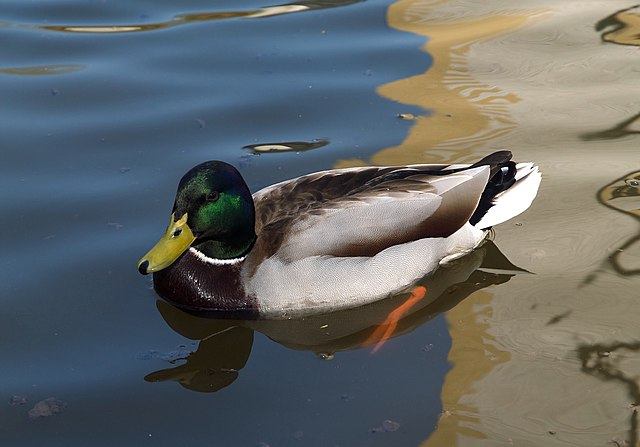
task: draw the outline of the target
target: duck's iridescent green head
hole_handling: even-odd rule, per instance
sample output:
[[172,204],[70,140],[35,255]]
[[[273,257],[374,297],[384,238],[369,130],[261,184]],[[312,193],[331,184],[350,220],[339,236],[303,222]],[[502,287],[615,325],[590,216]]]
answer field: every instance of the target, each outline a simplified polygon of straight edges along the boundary
[[184,175],[179,184],[169,226],[163,237],[139,262],[138,268],[141,273],[145,274],[161,270],[169,266],[185,251],[192,245],[206,256],[217,259],[229,259],[241,257],[250,250],[255,239],[255,214],[253,201],[249,190],[240,173],[231,165],[218,161],[209,161],[196,166]]

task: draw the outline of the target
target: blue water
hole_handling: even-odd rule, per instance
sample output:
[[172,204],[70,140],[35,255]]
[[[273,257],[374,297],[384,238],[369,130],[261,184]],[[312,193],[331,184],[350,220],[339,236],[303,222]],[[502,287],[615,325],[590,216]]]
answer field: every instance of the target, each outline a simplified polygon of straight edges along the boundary
[[[255,331],[248,361],[234,382],[215,393],[195,392],[173,381],[154,383],[143,380],[148,374],[184,363],[171,364],[173,350],[184,354],[196,350],[199,344],[174,332],[158,313],[150,281],[136,273],[136,262],[158,238],[167,223],[177,181],[192,165],[214,158],[238,165],[253,190],[307,172],[330,168],[340,159],[363,157],[402,141],[411,125],[395,115],[420,111],[382,98],[374,92],[379,85],[425,71],[431,62],[419,49],[425,39],[389,28],[384,20],[389,1],[315,2],[321,8],[263,18],[223,18],[213,13],[250,11],[265,6],[263,2],[81,1],[4,1],[0,7],[0,90],[2,219],[5,226],[0,238],[1,297],[0,341],[0,444],[5,445],[216,445],[415,445],[429,436],[442,409],[439,396],[450,342],[442,316],[402,337],[391,340],[374,356],[366,348],[338,352],[331,361],[320,360],[314,353],[286,348]],[[242,146],[283,141],[308,141],[327,138],[329,145],[307,152],[253,155]],[[61,413],[32,421],[27,413],[36,403],[51,396],[67,404]],[[71,32],[64,27],[142,25],[138,32]],[[395,432],[370,433],[387,418],[401,425]],[[12,394],[27,397],[27,405],[9,405]],[[208,13],[208,20],[188,21],[180,16]]]

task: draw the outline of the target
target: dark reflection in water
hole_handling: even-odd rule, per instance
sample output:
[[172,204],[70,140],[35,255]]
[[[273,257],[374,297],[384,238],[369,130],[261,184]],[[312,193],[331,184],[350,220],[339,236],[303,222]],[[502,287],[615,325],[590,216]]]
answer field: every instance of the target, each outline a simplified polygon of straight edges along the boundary
[[[404,311],[410,293],[402,293],[387,299],[358,308],[293,320],[272,320],[244,321],[220,320],[191,315],[162,301],[157,302],[158,310],[169,326],[178,333],[192,340],[201,340],[197,350],[184,358],[185,363],[176,367],[155,372],[144,377],[148,381],[176,381],[188,389],[204,392],[214,392],[231,384],[245,365],[252,349],[254,329],[276,342],[291,349],[309,351],[323,359],[331,359],[336,352],[372,347],[371,353],[375,353],[388,339],[411,332],[440,314],[449,310],[474,292],[489,286],[503,283],[522,270],[510,263],[491,241],[479,249],[449,266],[439,269],[431,276],[422,280],[416,286],[426,287],[427,295],[419,303]],[[398,320],[390,320],[390,315],[398,315]]]
[[620,10],[597,22],[595,26],[596,31],[602,32],[601,38],[604,42],[608,42],[626,45],[640,46],[640,5],[633,6]]
[[625,445],[636,446],[638,439],[637,433],[638,425],[638,413],[637,408],[640,404],[640,387],[636,381],[637,375],[632,373],[630,374],[625,374],[620,365],[622,359],[625,357],[622,351],[628,351],[635,352],[640,351],[640,342],[635,342],[629,343],[619,342],[609,345],[599,344],[579,346],[577,350],[582,365],[581,370],[586,373],[599,379],[605,381],[612,381],[621,383],[626,389],[631,402],[630,406],[631,414],[629,423],[628,438],[626,441],[611,440],[610,442],[620,446]]
[[[601,380],[618,382],[626,388],[631,402],[631,413],[627,440],[621,443],[616,440],[611,440],[614,444],[635,446],[638,440],[637,432],[638,428],[638,413],[636,408],[640,403],[640,387],[636,381],[638,376],[632,373],[627,374],[622,370],[621,362],[625,357],[623,351],[640,352],[640,342],[617,342],[607,345],[602,344],[584,345],[579,346],[577,351],[582,364],[582,371]],[[640,222],[640,171],[635,171],[619,178],[599,190],[597,194],[598,201],[604,206],[630,216]],[[640,274],[640,268],[629,268],[624,266],[621,257],[630,247],[640,240],[640,232],[613,251],[607,262],[619,275],[628,276]],[[595,278],[595,274],[591,274],[583,283],[589,283]]]
[[191,353],[183,359],[185,363],[173,368],[157,371],[146,376],[145,381],[156,382],[172,380],[178,382],[186,388],[196,391],[205,392],[215,392],[233,383],[249,358],[253,342],[253,330],[236,325],[232,322],[221,320],[212,320],[194,317],[177,309],[166,303],[158,301],[157,306],[162,316],[174,331],[192,340],[201,340],[196,351]]
[[[619,178],[610,184],[602,188],[597,195],[598,201],[605,206],[612,209],[630,216],[640,222],[640,171],[635,171]],[[629,268],[624,266],[621,257],[627,250],[640,240],[640,229],[638,234],[630,238],[622,245],[615,250],[608,260],[610,264],[617,273],[624,276],[635,275],[640,274],[640,268]]]
[[[602,32],[601,37],[603,42],[613,43],[621,45],[640,46],[640,5],[634,5],[634,6],[620,10],[597,22],[595,26],[595,31]],[[582,139],[587,141],[598,140],[608,140],[620,138],[636,134],[640,134],[640,128],[633,128],[640,117],[640,113],[638,113],[607,130],[583,134]]]
[[323,139],[316,139],[309,141],[283,142],[263,143],[248,145],[243,147],[243,149],[251,149],[254,153],[275,152],[300,152],[323,147],[329,144],[329,140]]
[[183,14],[177,15],[165,22],[139,24],[86,26],[76,25],[67,26],[57,25],[43,25],[38,27],[50,31],[80,33],[96,33],[100,34],[111,33],[126,33],[157,30],[186,24],[194,22],[213,21],[226,19],[243,18],[261,18],[305,11],[338,7],[359,3],[364,0],[317,0],[313,1],[300,1],[284,4],[264,7],[253,10]]
[[633,125],[640,126],[639,117],[640,119],[640,113],[638,113],[623,121],[609,129],[590,133],[586,133],[582,135],[582,139],[586,141],[601,140],[608,140],[622,138],[627,136],[640,134],[640,128],[634,128]]
[[572,312],[571,311],[567,311],[560,314],[555,315],[547,321],[546,325],[548,326],[552,325],[557,324],[570,316]]

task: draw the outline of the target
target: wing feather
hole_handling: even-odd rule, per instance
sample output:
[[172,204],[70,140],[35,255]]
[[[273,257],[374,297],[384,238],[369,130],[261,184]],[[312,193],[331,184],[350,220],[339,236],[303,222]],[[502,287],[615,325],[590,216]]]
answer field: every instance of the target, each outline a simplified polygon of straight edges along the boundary
[[423,172],[446,169],[447,165],[416,165],[408,167],[355,168],[321,172],[274,185],[253,195],[256,206],[256,229],[258,240],[254,251],[260,252],[263,259],[276,253],[289,261],[315,255],[347,256],[372,256],[389,247],[427,237],[445,237],[451,235],[465,224],[473,213],[488,180],[489,167],[483,166],[445,175],[434,175]]

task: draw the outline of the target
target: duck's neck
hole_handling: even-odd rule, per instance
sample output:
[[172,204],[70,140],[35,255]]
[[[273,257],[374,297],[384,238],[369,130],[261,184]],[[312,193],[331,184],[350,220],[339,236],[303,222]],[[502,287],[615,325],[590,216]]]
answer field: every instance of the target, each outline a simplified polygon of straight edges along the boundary
[[255,233],[252,231],[242,237],[238,237],[222,240],[207,240],[194,246],[194,248],[209,258],[224,260],[234,259],[244,257],[250,251],[254,244],[256,239]]

